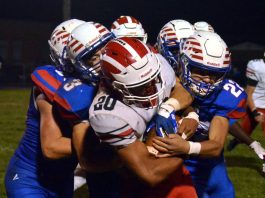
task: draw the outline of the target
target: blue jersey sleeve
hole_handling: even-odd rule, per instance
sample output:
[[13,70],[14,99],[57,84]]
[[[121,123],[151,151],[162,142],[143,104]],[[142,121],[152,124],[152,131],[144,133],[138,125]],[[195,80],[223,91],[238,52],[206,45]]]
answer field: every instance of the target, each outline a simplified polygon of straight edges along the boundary
[[56,91],[61,85],[64,82],[65,78],[61,72],[57,70],[56,71],[56,67],[51,65],[45,65],[47,66],[42,66],[38,67],[32,72],[31,77],[32,80],[34,84],[42,93],[46,95],[47,98],[52,102]]
[[246,114],[245,110],[246,106],[247,96],[246,92],[236,83],[233,81],[229,80],[225,80],[225,82],[223,88],[218,92],[210,97],[203,100],[196,103],[195,104],[199,109],[199,117],[201,121],[211,121],[214,116],[219,116],[224,117],[231,121],[232,124],[235,120],[242,118]]
[[89,108],[92,102],[97,90],[98,89],[94,86],[83,83],[78,79],[69,79],[63,83],[56,93],[54,99],[54,103],[58,109],[62,117],[67,120],[71,122],[75,122],[84,120],[88,120],[89,116]]
[[217,99],[216,102],[220,108],[217,110],[215,115],[226,117],[233,122],[232,120],[234,120],[242,118],[246,113],[245,109],[246,109],[247,94],[246,93],[238,84],[231,80],[227,80],[223,87],[223,89],[219,94]]

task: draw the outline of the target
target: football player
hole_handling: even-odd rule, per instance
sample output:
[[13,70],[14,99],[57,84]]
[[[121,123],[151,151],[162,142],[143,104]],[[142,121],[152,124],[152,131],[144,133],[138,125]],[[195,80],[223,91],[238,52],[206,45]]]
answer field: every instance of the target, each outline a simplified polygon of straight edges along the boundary
[[[111,159],[104,163],[100,163],[100,153],[105,153],[101,150],[98,150],[99,142],[93,131],[89,129],[88,112],[89,107],[97,90],[100,77],[100,59],[103,49],[107,42],[113,39],[113,34],[105,27],[99,23],[91,22],[86,22],[73,30],[70,36],[67,46],[67,54],[72,64],[74,72],[71,78],[68,78],[60,87],[57,91],[54,99],[55,105],[60,113],[64,120],[70,122],[73,128],[72,141],[80,163],[83,168],[85,165],[86,171],[93,172],[87,176],[87,180],[89,188],[89,196],[92,197],[106,196],[111,197],[117,197],[115,191],[111,189],[109,183],[114,183],[111,179],[113,174],[111,174],[100,181],[99,179],[95,180],[94,172],[103,172],[108,172],[111,168]],[[89,157],[84,161],[82,157],[84,155]],[[109,150],[105,155],[110,154]],[[104,173],[105,176],[109,174]]]
[[[172,20],[165,25],[161,30],[157,38],[157,43],[156,43],[158,51],[165,57],[174,69],[178,77],[178,69],[179,60],[178,62],[180,44],[183,39],[187,38],[193,34],[195,28],[195,31],[204,31],[215,32],[212,26],[206,22],[202,21],[194,23],[194,27],[188,22],[184,20]],[[254,140],[246,135],[244,133],[242,129],[236,121],[235,119],[234,121],[230,121],[230,125],[229,132],[232,135],[237,138],[232,140],[228,146],[228,150],[232,150],[234,146],[238,144],[238,138],[242,142],[247,145],[262,159],[265,151],[258,141]],[[170,114],[173,109],[170,107],[174,105],[177,106],[178,102],[171,98],[169,101],[162,105],[162,107],[158,113],[157,120],[159,128],[166,128],[164,125],[168,124],[161,115],[167,115],[166,118]],[[185,137],[191,136],[193,132],[187,130],[184,136]],[[163,109],[166,109],[169,113],[165,114]],[[167,128],[167,130],[173,130],[168,128]],[[181,129],[179,133],[182,133]],[[161,120],[163,121],[161,124]]]
[[51,57],[58,66],[47,65],[36,68],[31,75],[34,85],[32,89],[29,106],[27,114],[26,129],[24,134],[13,156],[10,161],[6,174],[5,179],[6,192],[8,197],[73,197],[73,176],[74,170],[77,164],[77,160],[75,156],[72,152],[71,139],[71,128],[58,114],[53,107],[54,97],[57,90],[65,80],[64,73],[68,72],[65,54],[65,49],[68,38],[72,30],[85,22],[77,19],[72,19],[62,23],[55,28],[49,41],[51,52]]
[[[175,181],[186,187],[186,197],[197,197],[188,174],[182,171],[182,159],[177,157],[156,159],[150,155],[145,145],[140,139],[146,129],[147,124],[155,114],[159,105],[170,93],[176,82],[174,72],[168,63],[160,54],[156,54],[149,49],[147,45],[137,39],[124,37],[119,39],[114,39],[107,44],[102,59],[102,83],[97,94],[94,99],[89,111],[89,119],[90,123],[97,135],[103,143],[110,145],[114,148],[126,167],[132,171],[140,180],[152,186],[156,185],[170,176],[177,170],[177,173]],[[178,193],[170,191],[165,193],[162,197],[170,196],[170,193]],[[140,189],[136,192],[129,193],[140,193]]]
[[197,108],[200,120],[199,126],[196,132],[189,140],[185,140],[177,134],[169,134],[169,137],[163,138],[159,137],[155,137],[153,141],[153,146],[161,152],[171,155],[182,154],[186,154],[191,155],[189,159],[185,160],[185,164],[192,176],[193,181],[197,191],[198,197],[235,197],[234,189],[227,173],[223,155],[223,147],[228,131],[230,119],[239,119],[245,115],[244,105],[245,105],[247,96],[243,89],[238,84],[231,80],[225,78],[230,69],[230,53],[224,41],[217,34],[204,31],[200,31],[185,40],[181,47],[180,62],[181,69],[180,74],[180,79],[183,86],[193,95],[194,99],[193,105]]
[[[247,84],[246,91],[248,95],[248,99],[247,101],[248,103],[247,114],[243,119],[241,126],[244,132],[249,136],[250,136],[258,124],[261,124],[264,133],[265,135],[264,113],[265,115],[265,99],[264,95],[265,85],[264,80],[265,74],[264,70],[265,66],[264,59],[255,59],[257,60],[252,60],[248,62],[246,73],[247,80]],[[232,150],[240,141],[236,140],[238,139],[233,139],[229,144],[229,150]],[[256,141],[255,141],[250,144],[250,147],[254,149],[256,151],[257,145],[259,149],[260,144]],[[265,153],[263,148],[262,152],[255,152],[257,153],[260,158],[264,160],[264,157]],[[263,170],[264,172],[264,167]]]

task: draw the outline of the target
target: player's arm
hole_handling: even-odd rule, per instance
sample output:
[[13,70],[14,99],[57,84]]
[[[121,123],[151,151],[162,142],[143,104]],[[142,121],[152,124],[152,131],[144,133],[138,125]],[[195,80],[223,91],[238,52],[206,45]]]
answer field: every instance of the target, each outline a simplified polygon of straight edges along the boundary
[[187,108],[193,101],[193,97],[190,94],[181,84],[178,78],[176,76],[176,83],[174,89],[172,91],[169,99],[175,99],[175,103],[173,102],[172,104],[174,108],[175,112],[176,111]]
[[85,142],[89,127],[89,122],[82,122],[75,124],[73,127],[73,131],[72,138],[73,146],[77,155],[79,162],[82,168],[83,167],[84,167],[86,163],[86,161],[84,157],[85,155]]
[[229,133],[235,137],[236,139],[245,144],[249,146],[253,141],[254,143],[254,140],[244,132],[242,128],[238,122],[236,122],[232,124],[229,128]]
[[221,152],[223,149],[227,134],[228,134],[229,124],[229,122],[227,118],[220,116],[214,116],[214,117],[211,122],[209,132],[209,139],[208,141],[204,141],[200,143],[201,145],[201,150],[199,153],[200,155],[205,156],[219,156]]
[[89,172],[103,172],[112,170],[121,167],[122,164],[116,153],[114,152],[113,148],[104,144],[100,143],[99,139],[95,134],[92,128],[89,128],[90,126],[89,122],[80,122],[73,125],[73,132],[72,139],[74,148],[78,157],[79,162],[82,168]]
[[201,155],[199,156],[212,157],[219,156],[223,148],[224,144],[228,131],[229,122],[228,122],[227,118],[219,116],[215,116],[212,120],[210,125],[209,134],[209,140],[208,140],[201,142],[195,142],[187,141],[180,137],[179,135],[175,134],[170,134],[170,136],[165,138],[157,137],[156,136],[153,140],[153,145],[158,151],[171,154],[171,155],[178,154]]
[[248,79],[248,83],[245,92],[246,90],[246,92],[248,96],[247,100],[247,104],[252,114],[252,115],[257,122],[264,122],[264,116],[261,112],[257,111],[253,98],[253,94],[255,90],[256,86],[255,84],[257,84],[257,81],[251,80],[253,79]]
[[248,106],[252,112],[253,111],[256,109],[253,98],[253,94],[255,90],[255,86],[248,84],[245,90],[248,96],[247,102]]
[[57,159],[65,157],[71,156],[72,152],[71,143],[71,139],[69,138],[63,137],[60,129],[54,118],[52,110],[52,105],[47,101],[45,96],[43,94],[39,94],[41,95],[38,95],[36,101],[40,114],[40,134],[41,148],[44,156],[50,159]]
[[177,157],[165,158],[156,158],[151,155],[148,151],[144,143],[143,143],[138,140],[137,140],[133,143],[132,143],[125,147],[118,149],[118,153],[121,158],[124,162],[127,167],[131,170],[143,181],[151,186],[154,186],[161,182],[169,176],[178,168],[182,165],[183,159]]

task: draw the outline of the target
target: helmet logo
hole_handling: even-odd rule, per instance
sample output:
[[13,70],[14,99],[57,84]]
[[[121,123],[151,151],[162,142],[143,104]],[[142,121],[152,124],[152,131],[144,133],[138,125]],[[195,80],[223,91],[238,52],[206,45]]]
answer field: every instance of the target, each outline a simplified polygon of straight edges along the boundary
[[218,63],[207,62],[208,65],[216,66],[220,66],[220,64]]
[[140,76],[142,78],[146,76],[150,73],[152,72],[152,68],[149,68],[151,69]]
[[88,45],[90,45],[96,41],[97,40],[101,38],[99,35],[97,36],[91,40],[89,42],[88,40]]

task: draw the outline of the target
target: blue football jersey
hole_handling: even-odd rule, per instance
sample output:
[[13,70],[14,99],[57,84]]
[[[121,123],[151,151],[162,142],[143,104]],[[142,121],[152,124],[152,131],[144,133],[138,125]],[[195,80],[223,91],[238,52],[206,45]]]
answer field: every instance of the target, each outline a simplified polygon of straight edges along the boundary
[[62,117],[67,120],[73,122],[85,120],[88,120],[89,114],[89,108],[92,102],[97,90],[97,87],[90,84],[83,83],[83,82],[78,79],[70,78],[65,81],[60,87],[57,91],[54,97],[54,103],[56,106]]

